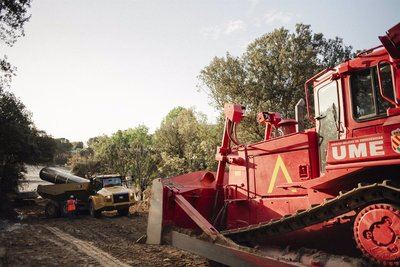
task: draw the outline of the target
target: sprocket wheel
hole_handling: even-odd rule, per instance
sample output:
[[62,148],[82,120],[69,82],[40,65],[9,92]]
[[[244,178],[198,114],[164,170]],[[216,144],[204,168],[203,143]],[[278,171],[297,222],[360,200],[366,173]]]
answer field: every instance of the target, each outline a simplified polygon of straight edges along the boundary
[[400,210],[394,205],[384,203],[380,203],[367,206],[359,212],[355,220],[353,230],[355,239],[359,248],[365,255],[383,266],[400,266]]

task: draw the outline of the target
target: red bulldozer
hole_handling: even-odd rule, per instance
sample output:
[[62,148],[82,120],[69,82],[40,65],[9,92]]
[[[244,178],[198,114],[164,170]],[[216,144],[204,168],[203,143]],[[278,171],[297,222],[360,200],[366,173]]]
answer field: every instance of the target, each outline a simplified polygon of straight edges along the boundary
[[[333,255],[345,255],[352,259],[360,259],[368,265],[400,266],[400,24],[397,24],[380,38],[382,45],[359,53],[354,59],[348,60],[333,68],[323,70],[305,82],[305,101],[300,101],[296,107],[296,119],[283,119],[278,112],[260,112],[257,117],[258,122],[265,126],[264,140],[251,144],[241,144],[236,137],[236,128],[244,116],[245,108],[240,105],[230,104],[225,105],[225,126],[221,145],[217,150],[218,169],[215,173],[202,171],[174,177],[154,180],[148,226],[147,243],[154,244],[168,242],[177,247],[198,253],[213,261],[232,266],[288,266],[292,265],[337,266],[332,258],[326,257],[318,260],[313,256],[282,257],[284,253],[274,248],[289,245],[293,248],[309,247]],[[344,262],[343,257],[338,259],[343,267],[353,262]],[[307,119],[312,128],[303,129]]]

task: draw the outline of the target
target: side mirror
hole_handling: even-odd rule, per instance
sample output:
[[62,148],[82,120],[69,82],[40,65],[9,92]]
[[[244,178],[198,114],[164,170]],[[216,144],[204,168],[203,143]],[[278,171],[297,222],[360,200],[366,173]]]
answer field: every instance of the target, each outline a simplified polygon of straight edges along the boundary
[[304,99],[300,99],[295,106],[295,120],[297,121],[296,130],[298,132],[304,131],[305,125],[304,126],[305,120],[305,103]]
[[[379,92],[382,98],[383,98],[387,101],[393,105],[397,107],[398,105],[399,88],[397,86],[397,81],[392,81],[393,89],[389,91],[391,92],[385,92],[383,86],[382,75],[385,68],[389,71],[389,75],[391,76],[392,69],[395,73],[397,68],[393,68],[393,64],[390,61],[382,60],[378,62],[377,67],[377,76],[378,80]],[[394,77],[397,77],[396,72]],[[387,96],[387,93],[391,94]],[[386,65],[381,65],[384,64]]]
[[[381,42],[389,54],[393,59],[400,59],[400,23],[398,23],[398,24],[389,29],[384,36],[379,36],[379,38]],[[393,66],[395,81],[394,79],[395,93],[395,102],[400,104],[400,86],[399,88],[400,81],[399,74],[400,70],[397,66]],[[380,74],[379,65],[378,67],[378,75]],[[380,86],[381,88],[381,83]]]

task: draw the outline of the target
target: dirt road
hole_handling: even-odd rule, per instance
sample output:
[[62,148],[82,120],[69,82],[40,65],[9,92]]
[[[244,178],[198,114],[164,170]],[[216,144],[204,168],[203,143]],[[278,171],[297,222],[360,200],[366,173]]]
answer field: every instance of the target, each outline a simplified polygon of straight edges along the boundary
[[6,265],[15,266],[58,266],[62,265],[109,266],[208,266],[205,259],[168,246],[157,246],[134,243],[146,232],[147,220],[147,212],[137,212],[127,217],[121,217],[109,212],[98,220],[85,215],[70,219],[46,219],[39,204],[19,208],[20,220],[16,221],[0,221],[0,247],[6,247]]

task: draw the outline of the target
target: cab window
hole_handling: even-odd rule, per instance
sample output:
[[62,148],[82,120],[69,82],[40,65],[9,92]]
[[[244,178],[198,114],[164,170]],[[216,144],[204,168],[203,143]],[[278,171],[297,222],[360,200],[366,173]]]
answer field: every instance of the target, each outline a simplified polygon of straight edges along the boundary
[[320,138],[319,143],[320,165],[320,171],[323,172],[325,171],[328,142],[334,140],[338,139],[339,115],[340,114],[339,109],[339,89],[337,81],[331,81],[331,82],[317,89],[317,97],[316,101],[318,105],[316,108],[317,114],[316,118],[318,121],[318,133]]
[[318,117],[323,117],[332,115],[334,119],[334,121],[338,122],[338,92],[337,83],[335,82],[331,82],[331,83],[319,89],[317,95],[318,93],[318,114],[317,112]]
[[114,177],[110,178],[104,178],[102,181],[103,183],[103,187],[105,187],[120,186],[122,183],[121,178],[117,177]]
[[[370,68],[355,72],[351,75],[350,80],[352,97],[353,115],[356,120],[364,120],[387,115],[386,114],[386,110],[392,105],[382,98],[379,91],[378,77],[377,72],[377,67]],[[380,74],[381,72],[382,86],[384,95],[392,99],[394,98],[391,70],[390,66],[387,63],[381,66]]]

